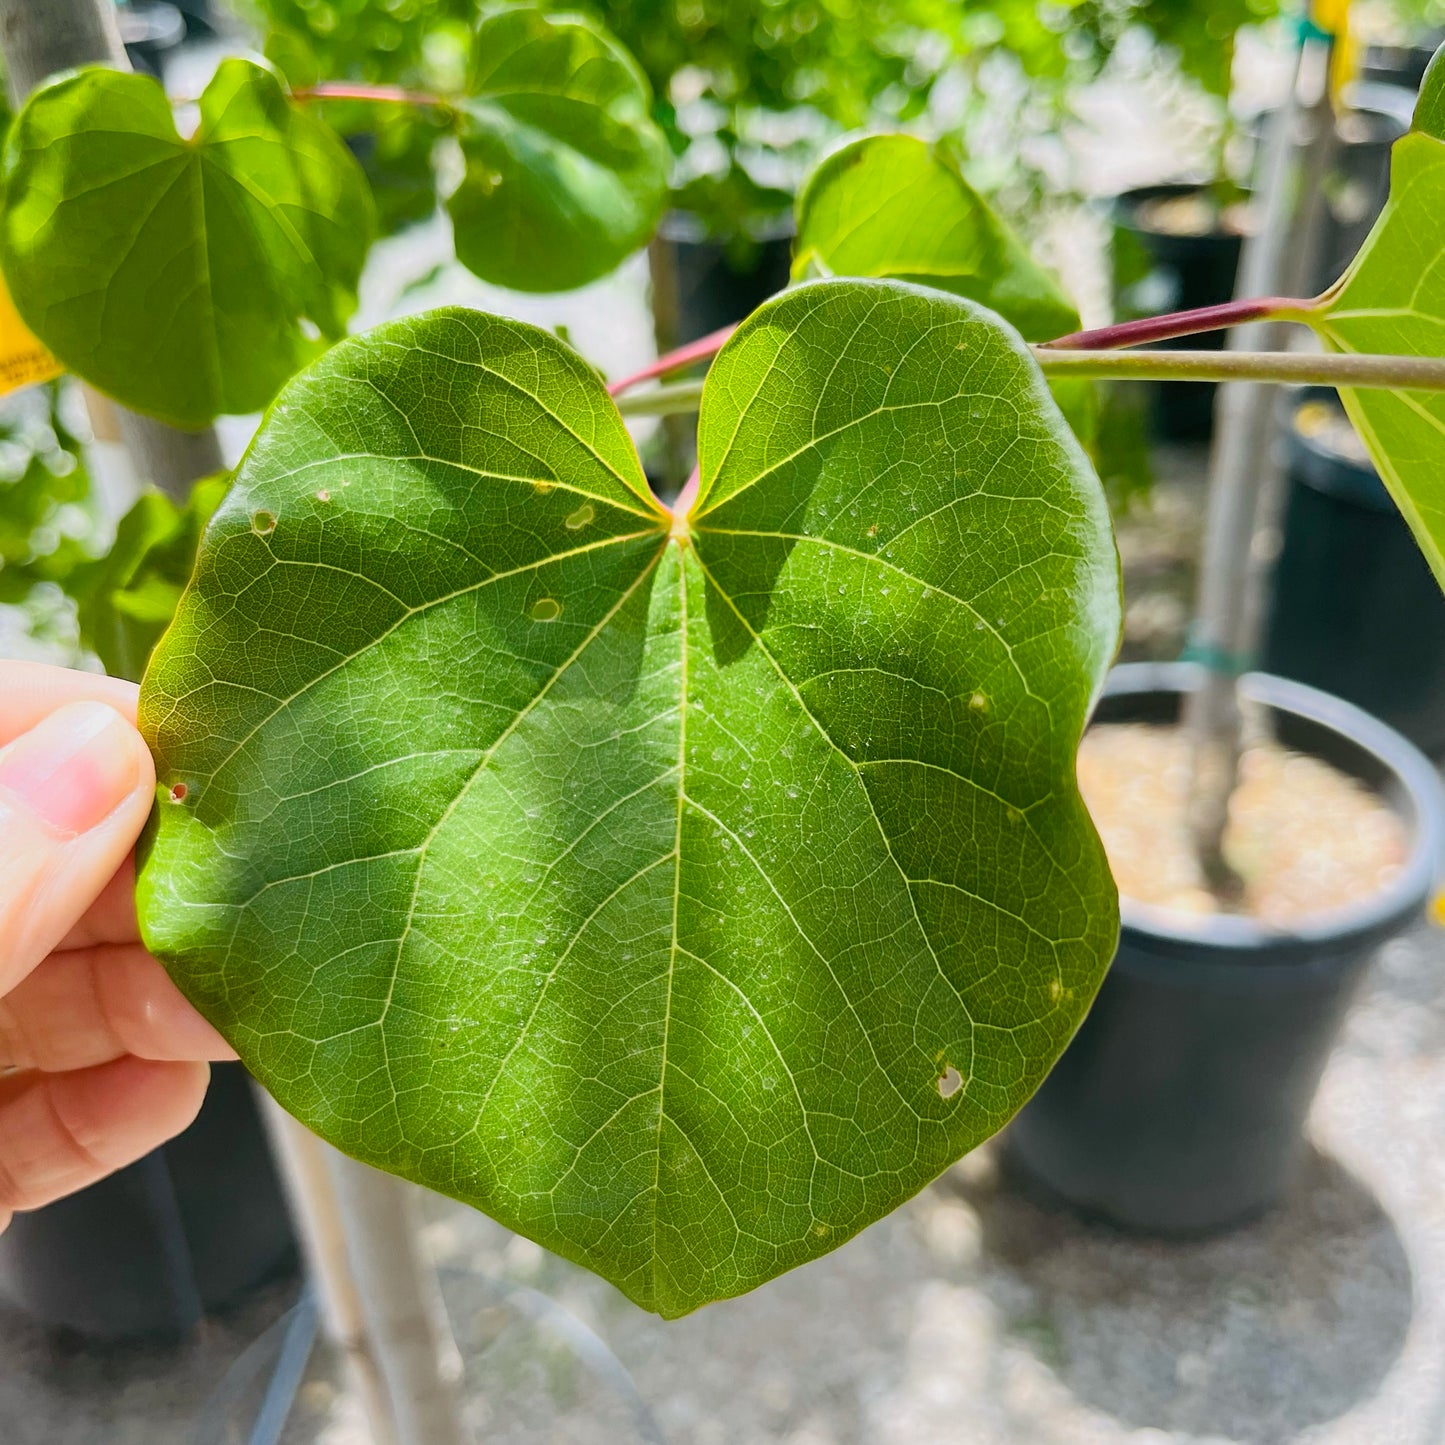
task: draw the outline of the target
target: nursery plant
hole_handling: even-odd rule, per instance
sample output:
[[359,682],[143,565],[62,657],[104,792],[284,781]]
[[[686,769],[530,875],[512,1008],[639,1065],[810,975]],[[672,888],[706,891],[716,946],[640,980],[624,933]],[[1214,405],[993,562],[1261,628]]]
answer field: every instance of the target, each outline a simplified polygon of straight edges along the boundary
[[[343,333],[374,226],[372,198],[359,167],[335,134],[296,96],[269,69],[241,58],[224,61],[199,100],[199,126],[183,137],[161,86],[149,77],[90,67],[56,78],[33,96],[6,136],[8,191],[0,249],[20,314],[66,365],[127,405],[181,427],[200,427],[219,414],[262,408],[284,380]],[[604,274],[651,233],[665,191],[666,146],[649,117],[647,84],[617,44],[586,21],[514,7],[494,12],[478,24],[465,92],[455,96],[415,95],[409,101],[445,117],[465,160],[464,179],[448,199],[458,258],[484,279],[523,290],[563,290]],[[397,98],[383,90],[369,94],[381,104]]]
[[[799,283],[718,340],[648,370],[716,354],[705,379],[624,397],[629,412],[698,408],[698,478],[670,508],[652,497],[618,406],[595,371],[552,333],[460,308],[408,318],[338,342],[283,387],[200,540],[193,575],[145,674],[140,713],[161,780],[136,886],[145,941],[286,1109],[350,1154],[475,1204],[669,1317],[740,1292],[839,1245],[995,1131],[1029,1098],[1084,1016],[1114,950],[1116,889],[1073,778],[1075,749],[1119,637],[1118,565],[1101,487],[1047,385],[1062,376],[1243,377],[1336,383],[1438,575],[1445,575],[1440,435],[1445,428],[1445,63],[1437,58],[1395,162],[1392,201],[1348,275],[1322,298],[1249,302],[1028,344],[1012,324],[1068,306],[940,153],[915,140],[870,139],[818,174],[799,213]],[[23,315],[67,363],[131,404],[195,424],[316,346],[299,319],[339,331],[358,263],[309,198],[314,160],[340,197],[345,163],[269,73],[232,63],[202,102],[202,128],[186,141],[143,83],[87,70],[35,93],[6,141],[0,258]],[[1131,352],[1113,349],[1267,315],[1314,326],[1328,354]],[[487,232],[486,245],[584,267],[540,206]],[[509,90],[473,152],[514,162],[532,136]],[[153,316],[161,295],[184,307],[201,340],[180,364]],[[865,179],[879,154],[913,174],[927,211]],[[247,219],[229,241],[186,222],[214,194]],[[242,287],[231,244],[255,237]],[[565,180],[593,174],[560,150]]]
[[[654,89],[653,114],[678,161],[674,204],[698,217],[710,238],[742,242],[789,211],[792,185],[822,136],[870,124],[908,125],[926,116],[939,83],[963,75],[977,105],[981,77],[1001,64],[1017,69],[1029,94],[1025,105],[1037,130],[1050,131],[1065,112],[1067,90],[1098,78],[1125,34],[1145,32],[1188,82],[1222,98],[1228,89],[1235,35],[1243,26],[1271,18],[1275,0],[1232,0],[1202,8],[1188,0],[1136,0],[1051,7],[1032,0],[999,0],[965,9],[935,0],[744,0],[713,0],[687,5],[678,0],[564,0],[558,9],[581,9],[610,30],[637,59]],[[383,7],[374,0],[252,0],[240,6],[262,22],[267,54],[296,86],[343,79],[423,89],[458,66],[467,30],[485,5],[476,0],[394,0]],[[434,200],[431,172],[432,135],[424,117],[399,105],[384,111],[332,101],[327,114],[344,133],[355,136],[388,227],[429,213]],[[792,142],[776,133],[801,111],[817,122]]]

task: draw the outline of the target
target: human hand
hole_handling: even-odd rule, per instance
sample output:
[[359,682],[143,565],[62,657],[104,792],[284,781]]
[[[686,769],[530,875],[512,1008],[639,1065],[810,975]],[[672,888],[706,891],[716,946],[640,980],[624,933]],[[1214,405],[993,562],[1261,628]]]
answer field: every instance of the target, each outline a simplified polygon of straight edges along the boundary
[[180,1132],[196,1117],[210,1073],[205,1061],[234,1058],[234,1052],[189,1004],[139,942],[134,906],[132,848],[152,805],[155,781],[152,759],[134,724],[138,688],[130,683],[55,667],[0,661],[0,1230],[14,1211],[35,1208],[97,1180]]

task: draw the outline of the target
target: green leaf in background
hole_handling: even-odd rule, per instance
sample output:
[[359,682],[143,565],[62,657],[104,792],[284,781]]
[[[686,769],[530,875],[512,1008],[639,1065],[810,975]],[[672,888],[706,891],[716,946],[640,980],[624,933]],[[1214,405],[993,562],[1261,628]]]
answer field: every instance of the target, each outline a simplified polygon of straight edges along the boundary
[[1031,258],[1025,246],[966,181],[950,148],[902,135],[881,135],[857,139],[826,159],[811,176],[798,201],[794,277],[818,273],[841,276],[890,277],[916,282],[974,300],[998,312],[1029,341],[1046,341],[1078,329],[1079,318],[1054,275]]
[[465,176],[447,204],[454,222],[456,257],[484,280],[521,290],[542,291],[574,288],[605,274],[646,241],[662,211],[671,159],[666,141],[651,119],[648,83],[630,57],[611,38],[579,16],[546,16],[534,9],[509,9],[486,18],[477,29],[467,97],[458,102]]
[[603,383],[560,340],[529,325],[454,309],[396,322],[342,344],[290,386],[270,415],[202,542],[196,575],[142,685],[141,724],[158,757],[159,803],[138,885],[145,941],[287,1109],[347,1152],[476,1205],[668,1317],[743,1291],[833,1248],[907,1198],[1021,1107],[1073,1033],[1101,980],[1116,938],[1115,888],[1074,782],[1075,746],[1120,630],[1117,561],[1100,488],[1016,334],[968,302],[892,282],[826,281],[788,291],[746,321],[710,370],[700,420],[701,496],[686,524],[651,501],[637,455]]
[[1423,78],[1413,118],[1412,129],[1441,141],[1445,141],[1445,45],[1441,46],[1430,63]]
[[157,641],[172,620],[184,586],[192,573],[201,533],[230,485],[229,473],[197,481],[183,509],[159,492],[144,493],[119,523],[113,545],[106,555],[78,566],[66,582],[66,591],[76,599],[81,642],[97,654],[109,675],[138,681]]
[[[1311,324],[1336,349],[1348,352],[1445,357],[1445,251],[1440,247],[1441,219],[1445,214],[1445,62],[1441,50],[1430,66],[1418,101],[1414,129],[1393,146],[1390,195],[1384,211],[1349,269],[1324,298],[1326,303]],[[1441,585],[1445,587],[1445,470],[1440,462],[1445,440],[1445,392],[1342,388],[1340,396],[1370,455]]]
[[2,158],[5,199],[0,215],[0,261],[20,315],[67,367],[126,405],[181,427],[201,427],[221,413],[243,413],[264,407],[282,383],[344,329],[373,227],[371,198],[357,164],[331,129],[291,104],[272,73],[243,59],[224,60],[200,100],[200,126],[191,140],[181,138],[160,85],[147,77],[87,68],[37,89],[10,128]]
[[37,584],[49,582],[66,588],[72,571],[90,556],[89,546],[95,541],[97,502],[93,480],[85,466],[84,441],[66,426],[60,382],[48,382],[12,402],[0,424],[0,606],[23,603]]

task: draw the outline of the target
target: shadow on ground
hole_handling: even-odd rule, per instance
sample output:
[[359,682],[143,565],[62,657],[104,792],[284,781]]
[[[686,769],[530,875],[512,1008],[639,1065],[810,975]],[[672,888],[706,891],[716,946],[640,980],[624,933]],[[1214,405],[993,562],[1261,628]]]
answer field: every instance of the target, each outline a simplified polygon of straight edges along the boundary
[[1229,1235],[1183,1242],[1143,1239],[1079,1219],[1005,1172],[966,1167],[949,1175],[948,1184],[977,1212],[982,1232],[983,1287],[1000,1309],[1004,1331],[1027,1342],[1078,1399],[1132,1427],[1149,1427],[1247,1442],[1278,1442],[1340,1415],[1375,1391],[1403,1345],[1412,1310],[1412,1284],[1408,1260],[1393,1224],[1372,1195],[1337,1162],[1312,1150],[1286,1204]]

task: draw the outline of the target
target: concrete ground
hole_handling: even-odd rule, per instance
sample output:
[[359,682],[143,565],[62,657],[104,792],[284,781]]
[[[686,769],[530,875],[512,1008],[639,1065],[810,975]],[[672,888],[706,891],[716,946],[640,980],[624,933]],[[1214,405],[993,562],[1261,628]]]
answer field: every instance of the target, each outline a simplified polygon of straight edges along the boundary
[[[1311,1119],[1312,1154],[1288,1202],[1258,1222],[1224,1237],[1183,1244],[1134,1239],[1078,1220],[1000,1178],[992,1148],[966,1159],[913,1201],[836,1252],[747,1296],[667,1324],[632,1307],[607,1285],[459,1205],[428,1200],[427,1239],[441,1267],[466,1365],[468,1407],[480,1440],[498,1445],[610,1445],[639,1440],[685,1445],[1125,1445],[1206,1442],[1435,1445],[1445,1433],[1445,991],[1441,937],[1422,929],[1384,948],[1330,1065]],[[241,1426],[257,1399],[226,1372],[291,1301],[296,1286],[280,1285],[180,1347],[97,1351],[49,1338],[17,1313],[0,1311],[0,1436],[6,1445],[181,1445],[247,1439]],[[284,1439],[287,1445],[364,1445],[367,1436],[332,1358],[316,1353]],[[229,1416],[214,1401],[240,1390]]]

